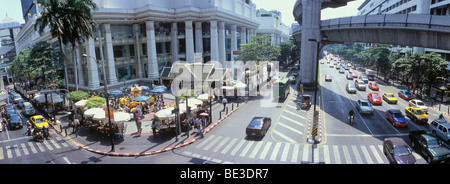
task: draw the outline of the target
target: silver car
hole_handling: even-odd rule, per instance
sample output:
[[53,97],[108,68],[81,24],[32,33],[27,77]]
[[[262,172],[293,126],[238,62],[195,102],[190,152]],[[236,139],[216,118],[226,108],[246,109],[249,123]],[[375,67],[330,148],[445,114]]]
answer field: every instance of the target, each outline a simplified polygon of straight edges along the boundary
[[357,90],[355,86],[352,84],[347,84],[346,86],[346,90],[348,93],[352,93],[356,94]]
[[360,114],[368,114],[372,115],[374,111],[374,109],[369,101],[364,99],[361,99],[356,102],[356,108]]

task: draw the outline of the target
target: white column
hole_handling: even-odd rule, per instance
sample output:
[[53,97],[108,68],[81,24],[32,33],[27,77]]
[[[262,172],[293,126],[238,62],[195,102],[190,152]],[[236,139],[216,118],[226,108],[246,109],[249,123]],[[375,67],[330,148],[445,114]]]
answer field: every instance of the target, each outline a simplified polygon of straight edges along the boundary
[[185,35],[186,41],[186,59],[187,63],[194,63],[194,41],[193,26],[192,21],[185,21],[185,29],[186,37]]
[[246,40],[247,42],[246,33],[246,27],[241,27],[241,33],[240,31],[241,39],[241,44],[246,44],[247,43]]
[[[237,51],[238,50],[237,47],[238,49],[237,44],[237,37],[236,33],[237,34],[236,30],[237,26],[233,24],[232,26],[231,24],[231,54],[233,54],[233,51]],[[231,60],[234,61],[233,57],[232,56]]]
[[211,22],[210,20],[210,26],[211,38],[210,36],[211,44],[211,61],[219,61],[219,54],[218,41],[218,37],[217,22],[216,20],[212,20]]
[[225,22],[219,22],[218,36],[219,54],[219,62],[223,65],[221,66],[225,66],[226,56],[226,49],[225,44],[226,46],[225,39],[226,39],[225,32]]
[[138,64],[138,78],[143,78],[143,71],[141,59],[141,45],[139,37],[139,31],[140,25],[138,24],[134,24],[135,42],[136,44],[135,49],[137,52],[136,51],[136,56]]
[[[178,53],[179,53],[178,42],[178,31],[177,24],[175,21],[171,26],[171,46],[172,52],[171,50],[172,58],[172,63],[173,63],[179,60]],[[148,38],[148,35],[147,36]]]
[[195,22],[195,52],[198,53],[203,53],[203,41],[202,26],[202,22]]
[[87,62],[87,71],[88,79],[87,77],[88,83],[88,87],[91,88],[91,89],[100,87],[100,83],[99,79],[98,68],[95,58],[96,58],[95,49],[94,39],[90,38],[86,40],[85,41],[86,55],[89,56],[85,58]]
[[147,41],[147,45],[148,65],[148,78],[152,80],[158,80],[159,78],[158,65],[157,61],[156,42],[155,32],[154,25],[154,21],[146,21],[146,27]]
[[115,63],[114,56],[113,48],[112,43],[111,31],[110,24],[103,24],[105,32],[105,36],[106,52],[107,69],[109,76],[107,76],[107,81],[109,84],[113,84],[118,82],[116,75]]
[[75,48],[77,63],[78,76],[79,86],[85,86],[84,75],[84,73],[82,67],[83,66],[82,61],[82,57],[80,53],[80,47],[78,43],[76,48]]

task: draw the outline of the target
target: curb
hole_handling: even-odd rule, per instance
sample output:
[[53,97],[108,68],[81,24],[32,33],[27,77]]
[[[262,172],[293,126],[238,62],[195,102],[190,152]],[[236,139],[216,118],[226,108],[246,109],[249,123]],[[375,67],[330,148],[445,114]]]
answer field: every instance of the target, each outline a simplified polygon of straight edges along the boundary
[[174,146],[170,146],[163,148],[153,150],[149,150],[144,152],[116,152],[104,151],[92,149],[87,146],[81,144],[69,137],[69,140],[78,147],[87,151],[89,151],[95,153],[109,156],[126,157],[146,156],[150,155],[154,155],[158,153],[162,153],[189,145],[201,138],[213,128],[219,124],[238,109],[240,108],[236,106],[236,108],[217,121],[211,124],[207,127],[205,128],[203,133],[194,137],[193,137],[188,140],[178,144]]

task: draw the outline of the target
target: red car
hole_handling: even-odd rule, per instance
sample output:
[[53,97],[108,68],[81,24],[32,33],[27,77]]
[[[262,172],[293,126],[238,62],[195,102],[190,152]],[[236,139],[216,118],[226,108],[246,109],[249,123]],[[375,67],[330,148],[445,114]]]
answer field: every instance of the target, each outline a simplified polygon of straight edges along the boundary
[[368,99],[373,105],[377,104],[380,105],[382,104],[382,100],[378,93],[368,93]]
[[379,87],[377,83],[375,82],[369,82],[369,88],[374,91],[378,91],[379,89]]

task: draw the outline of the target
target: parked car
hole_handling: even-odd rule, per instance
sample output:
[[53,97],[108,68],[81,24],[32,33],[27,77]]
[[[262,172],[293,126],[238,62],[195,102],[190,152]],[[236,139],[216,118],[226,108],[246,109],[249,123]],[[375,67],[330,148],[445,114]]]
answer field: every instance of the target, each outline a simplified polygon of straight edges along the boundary
[[356,102],[356,108],[360,114],[368,114],[372,115],[374,111],[373,107],[372,106],[368,100],[361,99]]
[[390,109],[386,111],[385,114],[388,121],[391,122],[394,127],[404,127],[408,126],[408,122],[407,120],[400,110],[396,109]]
[[398,95],[399,97],[404,99],[405,100],[412,100],[413,98],[412,94],[407,90],[400,90],[398,93]]
[[414,100],[410,100],[409,102],[409,106],[412,107],[417,107],[421,109],[426,113],[428,113],[428,109],[426,105],[420,100],[416,100],[416,99]]
[[430,135],[427,135],[425,131],[423,130],[419,130],[421,131],[411,131],[409,134],[409,138],[411,142],[412,147],[417,149],[418,153],[422,154],[422,156],[426,159],[428,163],[445,163],[450,156],[450,151],[445,147],[434,137]]
[[383,100],[384,100],[388,103],[392,103],[397,104],[397,100],[398,101],[396,97],[395,97],[393,93],[389,92],[385,92],[384,94],[383,92]]
[[430,124],[431,129],[432,127],[432,134],[435,136],[439,137],[444,140],[444,142],[450,143],[450,133],[449,135],[450,127],[450,123],[449,123],[444,119],[434,119]]
[[415,123],[427,123],[428,120],[428,116],[421,110],[423,109],[412,107],[406,107],[405,109],[405,113],[407,117],[408,117]]
[[364,82],[360,80],[356,79],[358,80],[355,80],[355,85],[358,90],[366,91],[366,86]]
[[383,142],[383,151],[386,156],[388,160],[391,164],[413,164],[417,161],[416,160],[410,148],[402,138],[396,137],[392,137],[388,138],[385,138]]
[[249,124],[246,129],[246,132],[247,136],[265,136],[266,132],[267,132],[271,125],[271,118],[267,117],[254,117]]
[[347,84],[346,86],[346,90],[348,93],[352,93],[356,94],[357,90],[355,86],[352,84]]
[[369,84],[368,85],[371,90],[375,91],[379,91],[379,87],[377,83],[375,82],[369,82]]
[[382,105],[382,100],[378,93],[375,93],[371,92],[373,93],[368,93],[368,99],[371,103],[373,105],[377,104],[378,105]]

